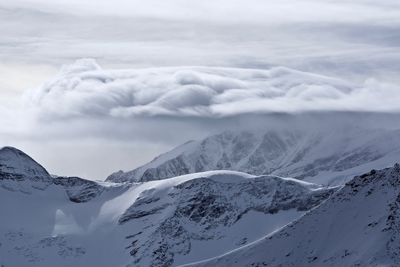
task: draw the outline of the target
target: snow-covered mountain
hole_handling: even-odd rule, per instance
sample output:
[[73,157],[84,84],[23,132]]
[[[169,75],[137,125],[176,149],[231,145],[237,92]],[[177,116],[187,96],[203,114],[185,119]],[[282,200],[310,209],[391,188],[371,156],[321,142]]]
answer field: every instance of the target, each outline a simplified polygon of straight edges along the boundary
[[39,190],[41,191],[45,190],[49,187],[56,188],[63,190],[68,197],[70,201],[77,202],[85,202],[101,194],[104,188],[102,186],[95,182],[76,177],[60,177],[54,178],[39,164],[23,152],[13,147],[5,147],[0,150],[0,187],[9,191],[18,191],[27,194],[33,194]]
[[17,149],[10,147],[3,147],[0,151],[0,171],[2,174],[2,179],[18,179],[16,180],[32,179],[49,178],[50,176],[48,172],[40,165],[27,155],[21,151]]
[[51,177],[45,169],[24,153],[14,148],[2,148],[0,152],[0,266],[174,266],[214,257],[227,251],[238,248],[280,228],[317,206],[335,192],[338,188],[330,188],[288,178],[282,178],[275,176],[255,176],[243,173],[230,171],[214,171],[185,175],[168,179],[139,183],[114,183],[89,181],[76,177]]
[[330,266],[334,267],[351,266],[400,266],[400,165],[397,164],[393,167],[377,171],[373,170],[369,173],[355,177],[329,199],[296,221],[276,232],[266,236],[253,243],[210,260],[190,265],[191,266],[308,266]]
[[333,126],[322,129],[313,129],[287,128],[271,130],[229,131],[208,137],[203,140],[188,142],[168,152],[157,157],[149,163],[128,172],[119,171],[109,176],[106,181],[120,182],[129,181],[146,181],[163,179],[185,174],[211,170],[223,169],[240,171],[256,175],[270,174],[287,177],[292,177],[322,184],[342,184],[354,176],[370,170],[392,166],[400,157],[400,130],[368,129],[349,126],[338,128]]
[[225,251],[229,248],[236,248],[258,238],[262,232],[271,232],[293,220],[325,199],[333,192],[333,188],[328,189],[290,179],[285,179],[272,176],[263,176],[255,177],[234,172],[218,171],[188,175],[161,181],[146,183],[146,187],[153,184],[158,187],[142,191],[139,197],[122,215],[119,219],[119,223],[135,229],[143,229],[139,232],[132,232],[133,236],[129,238],[130,244],[127,248],[135,258],[134,264],[141,264],[145,266],[163,266],[174,265],[212,256]]

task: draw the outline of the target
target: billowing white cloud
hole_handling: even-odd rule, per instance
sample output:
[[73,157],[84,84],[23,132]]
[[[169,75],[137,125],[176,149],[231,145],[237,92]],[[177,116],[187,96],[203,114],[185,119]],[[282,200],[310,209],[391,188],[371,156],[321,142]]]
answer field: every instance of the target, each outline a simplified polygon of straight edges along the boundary
[[178,117],[193,117],[216,118],[247,114],[315,112],[322,111],[388,112],[400,112],[400,88],[394,85],[380,83],[371,79],[361,84],[356,84],[333,78],[294,70],[282,67],[273,67],[269,69],[253,69],[201,67],[154,68],[130,70],[102,70],[93,59],[84,59],[62,69],[55,79],[36,89],[29,91],[25,96],[28,110],[36,112],[40,117],[48,119],[97,117],[98,118],[127,118],[161,116]]

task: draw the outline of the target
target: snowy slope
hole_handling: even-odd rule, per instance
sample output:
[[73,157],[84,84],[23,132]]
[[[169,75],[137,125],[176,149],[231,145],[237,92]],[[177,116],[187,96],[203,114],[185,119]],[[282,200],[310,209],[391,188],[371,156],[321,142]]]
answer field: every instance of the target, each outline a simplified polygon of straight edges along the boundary
[[145,266],[161,266],[189,262],[195,259],[207,258],[232,248],[238,247],[258,238],[264,232],[270,232],[284,225],[318,204],[332,193],[334,189],[323,189],[312,184],[302,183],[293,179],[287,179],[271,176],[263,176],[255,177],[242,174],[223,171],[216,171],[183,176],[165,180],[145,183],[146,188],[152,184],[158,187],[142,191],[138,198],[119,218],[119,223],[129,227],[143,229],[139,232],[132,232],[129,248],[130,253],[136,257],[134,264],[141,264]]
[[48,172],[40,165],[27,155],[21,151],[12,147],[4,147],[0,149],[0,170],[3,178],[6,176],[16,178],[14,179],[37,178],[42,178],[49,177]]
[[115,182],[130,181],[145,181],[162,179],[184,174],[210,170],[226,169],[240,171],[257,175],[268,174],[296,178],[323,184],[341,184],[354,176],[374,168],[383,168],[393,165],[400,156],[400,130],[366,129],[351,126],[341,129],[336,128],[312,129],[299,129],[293,128],[257,131],[230,131],[208,137],[203,140],[188,142],[166,153],[159,156],[149,163],[131,171],[125,172],[119,171],[109,176],[106,180]]
[[23,152],[13,147],[5,147],[0,150],[0,187],[9,191],[18,191],[27,194],[34,194],[39,190],[43,191],[49,187],[53,187],[62,188],[70,201],[77,202],[85,202],[100,195],[104,189],[102,186],[95,182],[79,178],[80,177],[61,177],[53,178],[46,170],[46,169]]
[[288,226],[253,243],[208,261],[197,263],[189,266],[333,266],[400,266],[400,165],[396,164],[394,167],[368,173],[354,178],[325,202]]
[[[213,257],[253,241],[287,224],[328,198],[338,188],[328,188],[292,179],[273,176],[254,176],[239,172],[225,171],[216,171],[186,175],[162,180],[143,183],[121,184],[88,181],[77,177],[50,177],[42,167],[22,152],[12,148],[13,153],[17,152],[21,157],[8,157],[0,162],[4,171],[12,169],[16,179],[7,172],[0,172],[0,265],[11,266],[174,266]],[[28,170],[40,170],[45,177],[41,179],[27,175],[22,179],[17,178],[22,174],[32,173]]]

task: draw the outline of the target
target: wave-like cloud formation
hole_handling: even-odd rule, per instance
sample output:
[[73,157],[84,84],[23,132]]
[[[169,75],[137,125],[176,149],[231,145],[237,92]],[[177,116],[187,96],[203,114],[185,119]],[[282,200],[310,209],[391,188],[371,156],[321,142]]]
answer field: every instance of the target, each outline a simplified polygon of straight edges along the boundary
[[38,111],[40,115],[51,118],[68,117],[132,117],[155,116],[190,117],[223,117],[246,114],[283,113],[291,113],[317,111],[351,111],[396,112],[400,111],[400,89],[393,85],[381,84],[374,80],[369,80],[362,84],[356,84],[333,78],[294,70],[282,67],[274,67],[268,70],[260,69],[221,68],[211,67],[190,67],[156,68],[132,70],[102,70],[94,60],[82,59],[71,65],[65,66],[54,80],[37,89],[32,90],[25,95],[29,107]]

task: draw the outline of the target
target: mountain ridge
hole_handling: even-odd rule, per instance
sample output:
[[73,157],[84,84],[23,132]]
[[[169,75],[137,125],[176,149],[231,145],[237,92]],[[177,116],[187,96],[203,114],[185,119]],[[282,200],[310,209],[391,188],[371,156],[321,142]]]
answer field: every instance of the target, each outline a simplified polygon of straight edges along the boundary
[[400,262],[399,254],[400,242],[400,165],[396,163],[393,167],[377,171],[373,170],[368,173],[355,177],[330,198],[317,207],[298,219],[276,232],[266,236],[248,245],[212,259],[183,266],[295,266],[398,266]]
[[351,127],[347,127],[333,133],[332,129],[294,129],[255,131],[228,131],[207,137],[201,140],[188,142],[157,157],[148,163],[128,172],[119,171],[108,176],[106,181],[121,182],[142,182],[167,178],[185,174],[211,170],[223,169],[240,171],[256,175],[275,175],[296,178],[329,185],[337,185],[345,182],[352,177],[356,175],[374,168],[383,168],[394,164],[400,155],[400,130],[374,130]]
[[[326,187],[293,179],[274,176],[255,176],[239,172],[220,170],[185,175],[162,180],[124,184],[88,181],[77,177],[50,177],[44,180],[31,177],[24,179],[3,179],[4,174],[0,171],[0,208],[2,219],[0,223],[0,264],[24,266],[69,266],[120,266],[174,266],[216,256],[227,249],[232,249],[257,239],[261,235],[275,230],[304,214],[308,210],[318,205],[336,191],[337,187]],[[110,252],[99,255],[98,251],[106,251]]]
[[10,176],[18,177],[17,176],[21,179],[25,178],[29,176],[38,177],[49,177],[50,175],[45,168],[38,163],[33,159],[25,153],[18,149],[10,146],[7,146],[0,148],[0,172],[2,172],[4,177],[6,173]]

